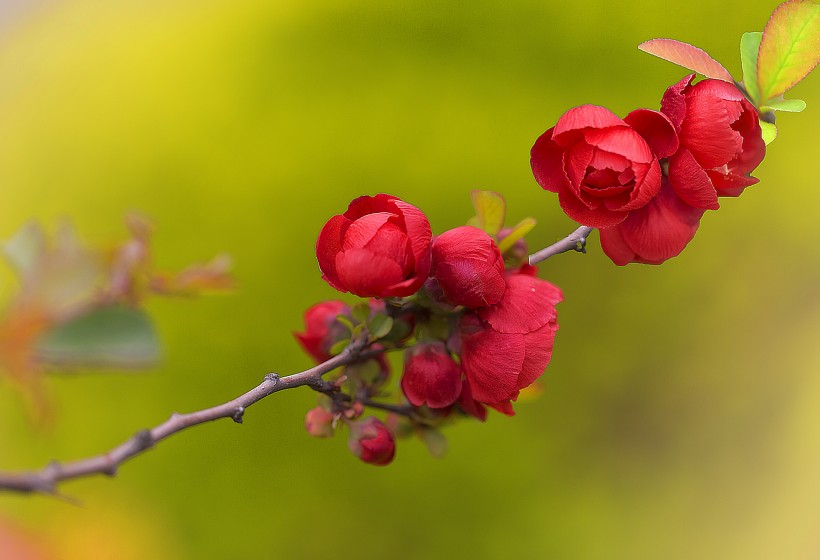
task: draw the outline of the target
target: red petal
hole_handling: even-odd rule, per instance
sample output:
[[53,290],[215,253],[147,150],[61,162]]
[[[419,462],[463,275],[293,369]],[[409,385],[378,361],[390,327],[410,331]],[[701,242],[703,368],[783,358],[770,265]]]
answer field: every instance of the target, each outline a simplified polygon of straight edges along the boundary
[[632,212],[619,229],[624,241],[634,252],[636,256],[635,261],[650,264],[658,264],[679,254],[694,236],[704,210],[694,208],[681,200],[668,183],[664,183],[658,196],[643,208]]
[[398,198],[394,196],[381,193],[374,196],[362,196],[355,199],[350,203],[347,210],[343,215],[352,221],[368,214],[384,212],[396,213],[395,209],[391,203]]
[[535,277],[523,275],[513,275],[507,278],[507,289],[501,301],[496,305],[477,310],[478,315],[496,330],[505,333],[529,333],[537,330],[550,322],[555,321],[556,315],[555,306],[563,300],[563,294],[558,287],[548,282]]
[[550,128],[537,139],[531,150],[530,162],[534,177],[540,186],[544,189],[553,192],[558,192],[559,188],[567,181],[563,168],[563,149],[552,140],[552,135],[554,128]]
[[622,224],[613,227],[600,229],[600,240],[603,251],[616,265],[623,266],[631,262],[637,262],[638,260],[636,253],[625,241],[621,232],[622,228]]
[[719,196],[725,196],[736,197],[740,195],[746,187],[759,183],[759,179],[753,177],[742,175],[738,175],[730,173],[725,175],[715,170],[708,170],[707,173],[715,187]]
[[374,253],[366,249],[353,249],[338,254],[336,260],[336,267],[340,281],[350,292],[361,297],[388,297],[388,288],[399,283],[403,280],[403,272],[396,262],[386,257]]
[[395,215],[388,213],[380,212],[366,215],[353,221],[345,232],[343,236],[342,250],[348,250],[356,248],[364,248],[376,235],[382,227],[388,223],[391,218],[396,219]]
[[687,149],[683,147],[674,157],[670,158],[668,172],[669,182],[679,197],[688,204],[696,208],[715,210],[719,208],[717,193],[709,176],[700,166],[693,156]]
[[572,143],[577,136],[577,132],[587,128],[599,129],[613,127],[625,126],[625,122],[605,107],[591,105],[584,105],[569,110],[560,117],[554,129],[553,140],[560,145],[564,146]]
[[418,287],[426,280],[429,274],[431,262],[430,248],[432,237],[431,227],[429,221],[423,212],[414,206],[399,199],[394,199],[393,203],[400,212],[404,220],[405,227],[415,261],[415,276],[419,278]]
[[601,130],[595,129],[586,131],[584,135],[587,143],[609,152],[622,155],[632,162],[650,163],[655,158],[644,138],[634,130],[626,126]]
[[679,142],[675,127],[671,120],[662,113],[648,109],[638,109],[629,113],[623,120],[642,136],[654,153],[657,158],[669,157],[677,151]]
[[680,127],[686,115],[686,103],[684,95],[686,89],[695,78],[695,74],[691,74],[683,79],[675,85],[669,87],[664,94],[661,104],[661,112],[667,116],[673,124],[680,134]]
[[488,406],[510,417],[515,416],[515,412],[512,405],[511,401],[508,400],[503,402],[497,403],[487,403],[487,407]]
[[503,334],[488,328],[471,335],[462,336],[461,366],[472,391],[472,397],[479,402],[494,403],[510,399],[517,391],[517,382],[525,357],[524,335],[520,334]]
[[322,276],[331,286],[340,291],[344,292],[348,291],[342,285],[338,277],[336,269],[336,256],[342,249],[342,235],[348,227],[350,223],[348,219],[341,215],[336,215],[331,218],[323,227],[319,235],[316,245],[316,254]]
[[559,203],[562,209],[570,218],[583,225],[599,228],[613,226],[623,221],[628,216],[628,211],[608,210],[599,199],[597,208],[590,208],[568,189],[561,189],[559,192]]
[[565,152],[563,158],[563,164],[566,171],[566,177],[569,181],[569,185],[574,193],[579,194],[580,190],[580,186],[584,181],[587,171],[595,154],[595,148],[584,142],[578,142]]
[[473,398],[469,383],[466,378],[463,378],[462,391],[457,402],[458,406],[467,414],[473,416],[482,422],[486,421],[487,413],[485,406],[478,402]]
[[[682,144],[687,147],[698,162],[705,170],[722,166],[733,160],[742,148],[743,140],[740,134],[730,127],[734,120],[730,115],[729,106],[734,103],[709,94],[709,88],[705,93],[698,95],[691,94],[687,96],[687,114],[681,130]],[[705,83],[705,81],[697,84],[692,90]],[[716,83],[729,86],[723,82]]]
[[518,381],[518,388],[522,389],[530,385],[538,379],[543,373],[551,359],[554,345],[554,340],[558,325],[554,322],[550,322],[539,329],[528,334],[524,335],[525,349],[525,358]]
[[[660,189],[662,175],[659,162],[655,160],[646,168],[646,175],[642,177],[636,177],[636,185],[630,193],[630,202],[621,206],[619,210],[633,210],[644,206],[657,195]],[[642,170],[638,164],[634,164],[632,169]]]

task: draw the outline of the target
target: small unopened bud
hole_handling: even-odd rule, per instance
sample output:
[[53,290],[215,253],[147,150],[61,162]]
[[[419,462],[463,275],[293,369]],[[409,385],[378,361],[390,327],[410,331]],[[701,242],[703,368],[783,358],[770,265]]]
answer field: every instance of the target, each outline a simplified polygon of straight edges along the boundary
[[355,422],[349,422],[350,434],[348,445],[351,452],[364,462],[380,466],[388,465],[393,460],[395,453],[395,443],[394,436],[386,426],[375,417],[369,417],[363,420]]
[[330,437],[334,435],[333,422],[333,414],[321,407],[317,406],[307,412],[305,419],[305,426],[307,431],[311,436],[318,437]]
[[405,352],[404,373],[401,382],[401,387],[408,400],[415,406],[426,405],[431,408],[443,408],[451,405],[457,400],[461,390],[461,376],[460,367],[452,358],[442,342],[436,341],[417,344]]

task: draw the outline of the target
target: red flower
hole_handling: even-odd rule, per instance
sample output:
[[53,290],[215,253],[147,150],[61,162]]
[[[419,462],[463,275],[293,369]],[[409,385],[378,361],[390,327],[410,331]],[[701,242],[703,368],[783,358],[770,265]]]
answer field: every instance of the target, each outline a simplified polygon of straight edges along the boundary
[[404,371],[401,383],[402,390],[410,403],[416,406],[426,405],[431,408],[443,408],[452,405],[458,398],[462,388],[460,367],[451,357],[444,344],[440,342],[429,342],[415,345],[405,352]]
[[473,400],[512,412],[508,410],[509,401],[517,398],[519,390],[532,384],[543,372],[551,358],[555,334],[558,328],[555,305],[563,299],[560,289],[546,281],[528,275],[512,275],[507,280],[507,289],[501,301],[496,305],[480,309],[463,317],[461,323],[461,366],[470,388]]
[[352,453],[358,457],[364,462],[380,466],[388,465],[393,460],[395,453],[395,443],[393,435],[385,425],[375,417],[369,417],[363,420],[348,423],[350,428],[350,437],[348,441],[348,446]]
[[338,341],[350,335],[348,331],[341,323],[336,322],[337,315],[349,313],[350,309],[344,302],[334,300],[317,303],[304,313],[304,319],[306,328],[304,333],[293,333],[305,351],[320,363],[330,359],[329,349]]
[[631,213],[624,222],[613,227],[600,229],[601,247],[615,264],[621,266],[633,262],[648,264],[659,264],[670,258],[677,256],[694,237],[705,210],[692,207],[681,199],[669,184],[668,180],[664,178],[660,193],[646,206]]
[[501,254],[493,239],[481,229],[470,226],[462,226],[442,233],[434,241],[432,247],[431,281],[435,280],[439,285],[443,300],[450,304],[475,308],[498,303],[507,287],[504,277],[504,262]]
[[765,147],[756,109],[735,86],[721,80],[705,79],[692,86],[694,73],[666,90],[661,105],[661,112],[667,115],[677,129],[680,140],[680,150],[669,159],[669,180],[679,197],[690,205],[699,208],[718,209],[717,196],[737,196],[747,187],[759,181],[748,174],[758,166],[765,156]]
[[585,105],[570,110],[561,117],[553,128],[549,129],[537,139],[531,151],[531,165],[535,178],[544,189],[558,193],[560,206],[568,216],[581,224],[593,227],[610,227],[622,222],[630,212],[646,205],[660,191],[661,171],[658,158],[668,156],[677,149],[678,143],[674,127],[663,114],[645,109],[635,111],[622,120],[604,107]]
[[372,196],[363,196],[352,201],[344,214],[335,216],[326,223],[319,236],[316,246],[317,259],[324,278],[331,286],[342,292],[350,292],[361,297],[403,297],[411,295],[419,289],[427,278],[430,268],[430,244],[432,235],[429,221],[420,210],[396,197],[384,194]]

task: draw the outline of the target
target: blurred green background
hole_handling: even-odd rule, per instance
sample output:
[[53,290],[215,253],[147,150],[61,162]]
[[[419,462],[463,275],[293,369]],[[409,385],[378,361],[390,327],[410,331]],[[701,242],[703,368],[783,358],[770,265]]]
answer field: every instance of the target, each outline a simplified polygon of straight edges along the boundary
[[[538,188],[527,165],[530,144],[568,108],[585,103],[603,104],[622,116],[635,107],[657,108],[663,91],[687,72],[636,50],[646,38],[673,37],[704,48],[739,77],[738,41],[744,31],[761,30],[776,2],[702,2],[394,1],[269,2],[244,0],[38,1],[4,1],[0,18],[0,237],[6,238],[32,216],[51,226],[62,216],[73,219],[84,238],[99,244],[125,236],[121,218],[129,210],[143,211],[156,222],[155,257],[160,267],[179,268],[224,250],[234,256],[240,289],[235,295],[197,301],[154,299],[149,306],[165,346],[163,366],[143,374],[58,375],[49,379],[59,414],[53,430],[36,430],[28,421],[19,395],[0,382],[0,469],[18,469],[99,453],[167,415],[219,403],[254,386],[268,371],[295,372],[310,364],[291,337],[309,304],[338,295],[321,280],[312,249],[321,224],[361,193],[392,192],[426,211],[436,233],[461,224],[470,216],[469,190],[488,187],[507,196],[511,221],[533,214],[539,221],[530,247],[547,245],[575,228],[552,195]],[[540,400],[519,406],[515,419],[494,414],[485,425],[466,420],[448,431],[450,453],[443,461],[432,459],[418,441],[400,442],[396,462],[386,469],[364,465],[347,452],[345,438],[313,440],[302,430],[303,414],[316,400],[308,389],[279,394],[250,410],[242,427],[225,420],[179,435],[123,467],[116,479],[95,478],[65,484],[63,491],[82,500],[81,508],[53,499],[0,494],[0,516],[24,529],[59,559],[373,558],[726,559],[820,559],[820,320],[817,140],[820,80],[813,75],[790,94],[808,101],[806,113],[779,117],[780,134],[756,174],[762,182],[706,216],[696,238],[682,256],[659,267],[616,267],[601,253],[596,235],[586,256],[566,254],[543,265],[541,275],[565,289],[556,348]]]

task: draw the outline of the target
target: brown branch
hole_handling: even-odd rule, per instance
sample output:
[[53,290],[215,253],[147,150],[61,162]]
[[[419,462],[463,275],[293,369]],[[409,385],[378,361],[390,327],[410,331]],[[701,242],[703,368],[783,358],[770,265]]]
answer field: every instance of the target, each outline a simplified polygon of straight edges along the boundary
[[547,259],[552,256],[572,250],[577,252],[586,253],[586,242],[587,238],[594,228],[582,225],[565,238],[553,244],[530,255],[528,260],[530,265],[534,265]]
[[360,355],[367,343],[363,340],[352,343],[338,355],[310,369],[283,377],[273,374],[267,374],[261,384],[232,400],[216,406],[185,414],[173,413],[169,419],[153,428],[139,431],[126,441],[103,454],[67,463],[53,461],[38,471],[18,472],[0,472],[0,491],[12,491],[24,493],[37,492],[56,495],[58,484],[65,480],[101,474],[114,476],[119,466],[128,460],[148,450],[161,441],[187,428],[223,418],[230,418],[240,424],[247,408],[273,393],[306,385],[321,391],[325,383],[321,376],[335,369],[361,359]]

